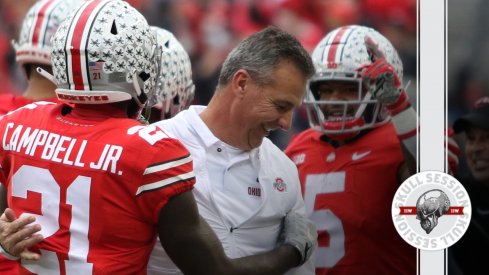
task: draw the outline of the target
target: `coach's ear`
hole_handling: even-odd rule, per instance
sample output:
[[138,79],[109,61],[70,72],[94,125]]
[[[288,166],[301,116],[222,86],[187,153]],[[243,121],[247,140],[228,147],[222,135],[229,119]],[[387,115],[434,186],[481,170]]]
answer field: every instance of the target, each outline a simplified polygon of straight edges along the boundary
[[245,94],[247,90],[247,89],[251,83],[251,77],[247,70],[243,69],[238,69],[240,70],[236,71],[232,78],[231,83],[233,92],[239,97],[242,98]]

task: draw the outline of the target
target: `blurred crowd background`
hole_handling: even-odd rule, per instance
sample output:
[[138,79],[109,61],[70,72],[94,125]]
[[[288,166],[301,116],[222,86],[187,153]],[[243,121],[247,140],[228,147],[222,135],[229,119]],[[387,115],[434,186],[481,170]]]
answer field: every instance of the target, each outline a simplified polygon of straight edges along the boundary
[[[489,35],[487,32],[487,26],[489,26],[489,18],[486,11],[489,10],[489,1],[483,0],[469,0],[467,1],[447,0],[447,76],[448,110],[448,124],[453,125],[454,120],[471,110],[475,101],[484,96],[489,96]],[[460,177],[467,178],[469,173],[466,165],[465,155],[460,156],[460,169],[458,173]],[[458,135],[455,137],[463,152],[465,145],[465,139],[464,135]]]
[[[296,36],[310,52],[326,33],[339,26],[349,24],[361,24],[375,28],[389,39],[398,51],[404,64],[404,86],[409,82],[408,93],[415,104],[416,72],[416,0],[127,0],[144,14],[150,24],[165,28],[174,33],[191,56],[196,93],[195,104],[207,104],[214,90],[221,64],[228,53],[240,40],[252,33],[268,25],[274,25],[283,29]],[[21,93],[26,85],[25,79],[15,62],[15,55],[11,45],[11,39],[17,39],[21,22],[27,10],[35,0],[0,0],[0,93]],[[293,134],[308,127],[305,111],[302,106],[294,115],[293,129],[287,133],[276,130],[271,138],[279,147],[284,148]],[[460,94],[461,89],[477,89],[461,79],[462,72],[451,78],[459,80],[451,85],[450,94]],[[452,101],[461,104],[456,109],[465,107],[472,96],[465,96],[462,101],[454,95]],[[466,1],[458,1],[457,5],[467,7]],[[489,2],[479,0],[479,5],[488,6]],[[452,90],[456,87],[460,88],[456,91]]]
[[448,69],[447,74],[448,87],[449,122],[453,122],[457,118],[468,111],[472,107],[475,101],[483,96],[489,96],[489,53],[488,49],[489,43],[489,35],[487,32],[487,26],[489,26],[489,18],[486,13],[489,9],[489,1],[481,0],[457,1],[459,0],[448,0],[447,9],[448,24],[447,33],[447,42],[448,56],[447,63]]

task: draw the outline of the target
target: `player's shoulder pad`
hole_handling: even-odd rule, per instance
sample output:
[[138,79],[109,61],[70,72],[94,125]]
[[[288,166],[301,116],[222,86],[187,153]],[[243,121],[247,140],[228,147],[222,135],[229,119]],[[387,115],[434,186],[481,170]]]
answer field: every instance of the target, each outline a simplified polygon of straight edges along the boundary
[[321,136],[321,133],[313,129],[309,128],[309,129],[303,131],[292,136],[290,141],[286,149],[286,151],[287,151],[296,146],[304,143],[314,139],[319,139],[319,136]]
[[34,109],[48,105],[55,105],[56,103],[44,101],[37,101],[39,102],[35,102],[27,104],[17,109],[11,111],[6,114],[5,115],[5,116],[9,116],[13,114],[17,113],[21,111],[30,110],[34,110]]
[[166,131],[160,127],[151,124],[149,125],[137,125],[132,127],[127,130],[127,134],[131,136],[137,136],[151,145],[155,145],[157,142],[166,141],[171,141],[176,139],[172,134]]

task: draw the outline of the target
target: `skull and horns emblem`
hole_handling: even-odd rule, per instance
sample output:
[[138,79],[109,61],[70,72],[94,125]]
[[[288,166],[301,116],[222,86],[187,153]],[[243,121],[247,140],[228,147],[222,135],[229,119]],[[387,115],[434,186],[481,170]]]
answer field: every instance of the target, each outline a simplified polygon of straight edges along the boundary
[[438,189],[434,189],[426,192],[421,195],[418,199],[416,205],[416,210],[417,218],[420,222],[421,226],[425,231],[428,235],[434,228],[438,223],[438,218],[447,213],[450,206],[450,201],[447,195],[442,191]]

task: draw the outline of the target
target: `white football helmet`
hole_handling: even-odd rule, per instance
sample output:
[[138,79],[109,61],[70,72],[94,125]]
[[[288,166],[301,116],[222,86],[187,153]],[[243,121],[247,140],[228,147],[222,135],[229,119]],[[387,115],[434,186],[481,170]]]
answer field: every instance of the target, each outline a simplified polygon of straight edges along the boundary
[[195,87],[192,80],[192,73],[191,62],[188,54],[180,43],[171,32],[161,28],[152,26],[151,28],[156,38],[158,46],[162,48],[161,56],[160,73],[157,80],[156,91],[156,96],[149,103],[149,105],[161,110],[161,119],[166,119],[172,117],[182,110],[187,109],[194,97]]
[[[309,80],[308,89],[304,102],[306,106],[310,126],[314,129],[322,132],[332,139],[342,140],[352,138],[363,130],[374,128],[387,122],[389,117],[378,101],[368,92],[368,83],[362,80],[362,71],[374,62],[372,51],[365,42],[369,39],[369,45],[376,45],[383,54],[386,60],[394,67],[397,74],[402,82],[403,66],[396,50],[386,38],[374,29],[356,25],[350,25],[335,29],[327,34],[314,49],[312,57],[316,67],[316,74]],[[319,100],[319,94],[318,89],[320,84],[328,81],[355,82],[358,87],[358,97],[354,100]],[[335,110],[334,113],[324,112],[325,106]]]
[[62,22],[73,10],[81,5],[85,1],[81,0],[40,0],[33,5],[28,11],[22,23],[20,34],[18,42],[12,41],[16,54],[16,60],[20,65],[29,64],[36,64],[51,65],[51,38],[54,34]]
[[89,104],[100,104],[123,101],[133,99],[141,109],[146,101],[154,95],[156,80],[158,74],[160,54],[155,39],[145,18],[135,9],[126,2],[118,0],[95,0],[86,2],[68,19],[62,23],[52,40],[53,48],[51,57],[53,66],[54,80],[58,87],[56,91],[59,100],[72,103]]

